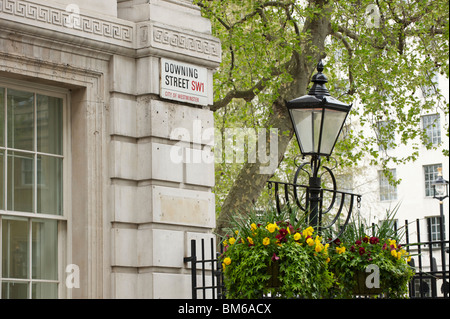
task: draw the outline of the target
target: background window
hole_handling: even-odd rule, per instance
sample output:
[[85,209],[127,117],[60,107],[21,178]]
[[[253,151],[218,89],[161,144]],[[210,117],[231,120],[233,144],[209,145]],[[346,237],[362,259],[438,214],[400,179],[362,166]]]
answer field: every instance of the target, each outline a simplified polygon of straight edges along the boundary
[[440,115],[438,114],[432,114],[434,115],[430,115],[422,116],[422,121],[423,129],[425,132],[427,138],[427,142],[432,144],[433,145],[438,145],[441,141],[440,117]]
[[[383,171],[378,171],[379,182],[380,200],[381,201],[387,201],[396,200],[397,198],[397,188],[396,186],[391,184],[388,177],[386,177]],[[396,177],[396,170],[394,169],[388,170],[395,180]]]
[[[428,237],[429,241],[434,241],[445,240],[445,221],[444,219],[443,226],[444,234],[441,234],[440,227],[441,218],[438,216],[434,216],[432,217],[428,217],[427,219],[428,233]],[[440,245],[438,244],[433,244],[433,247],[437,247]]]
[[433,165],[428,165],[424,166],[424,170],[425,188],[425,196],[433,196],[433,189],[431,185],[432,182],[436,179],[438,174],[438,170],[437,169],[442,167],[442,164],[437,164]]

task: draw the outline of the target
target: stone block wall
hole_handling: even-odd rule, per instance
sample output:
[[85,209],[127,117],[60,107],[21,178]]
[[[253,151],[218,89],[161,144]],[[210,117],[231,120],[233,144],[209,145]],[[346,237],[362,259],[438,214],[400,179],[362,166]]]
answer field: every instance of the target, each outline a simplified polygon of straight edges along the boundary
[[[190,239],[212,238],[215,225],[214,196],[211,189],[214,185],[213,128],[213,114],[206,105],[197,105],[165,99],[160,96],[160,58],[187,63],[207,69],[207,104],[213,104],[212,74],[220,62],[220,42],[211,35],[210,22],[201,16],[199,8],[193,5],[191,0],[101,0],[95,1],[75,0],[9,0],[0,2],[0,77],[37,86],[43,85],[66,90],[69,143],[65,147],[70,149],[64,163],[70,170],[64,177],[65,212],[61,217],[60,298],[191,298],[190,273],[182,258],[189,256]],[[64,270],[67,264],[79,265],[80,271],[80,288],[65,289]]]

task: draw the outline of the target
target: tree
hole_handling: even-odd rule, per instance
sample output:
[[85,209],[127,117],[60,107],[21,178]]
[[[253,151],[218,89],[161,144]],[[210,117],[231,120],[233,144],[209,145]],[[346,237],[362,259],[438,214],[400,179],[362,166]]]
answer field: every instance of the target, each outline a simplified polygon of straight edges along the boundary
[[[385,123],[382,130],[400,135],[402,144],[409,144],[417,138],[432,148],[420,127],[420,115],[440,107],[448,117],[448,104],[433,81],[433,75],[437,72],[449,78],[448,62],[449,10],[447,1],[423,1],[419,0],[375,1],[360,0],[342,1],[312,0],[308,1],[282,0],[277,1],[261,0],[197,0],[196,4],[200,6],[204,15],[212,20],[213,32],[222,42],[222,63],[214,81],[215,101],[211,108],[215,112],[216,124],[222,133],[227,126],[276,129],[278,146],[277,163],[282,163],[285,152],[296,144],[291,142],[293,132],[285,104],[287,100],[306,94],[315,66],[320,59],[325,59],[325,73],[329,79],[328,87],[332,95],[347,103],[354,102],[349,122],[358,121],[360,126],[349,126],[334,152],[341,162],[352,166],[365,155],[369,155],[373,164],[380,164],[385,167],[392,162],[401,163],[413,160],[418,156],[418,145],[413,145],[412,152],[401,157],[380,157],[379,144],[387,143],[385,139],[368,138],[363,132],[366,126],[380,133],[380,122]],[[272,174],[260,174],[265,164],[257,159],[255,163],[249,162],[227,167],[218,163],[216,170],[216,194],[219,200],[217,227],[218,233],[226,226],[231,215],[248,211],[253,207]],[[266,134],[266,143],[270,143],[270,134]]]

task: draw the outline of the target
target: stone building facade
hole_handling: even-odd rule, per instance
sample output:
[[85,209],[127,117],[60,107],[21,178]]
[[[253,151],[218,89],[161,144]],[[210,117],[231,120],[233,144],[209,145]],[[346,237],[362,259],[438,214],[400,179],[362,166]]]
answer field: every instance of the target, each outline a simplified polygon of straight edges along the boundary
[[221,60],[221,43],[211,35],[210,21],[202,17],[199,9],[189,0],[0,0],[0,298],[190,298],[190,272],[183,260],[189,253],[189,239],[211,238],[215,225],[214,187],[213,133],[213,114],[208,107],[213,101],[212,77]]

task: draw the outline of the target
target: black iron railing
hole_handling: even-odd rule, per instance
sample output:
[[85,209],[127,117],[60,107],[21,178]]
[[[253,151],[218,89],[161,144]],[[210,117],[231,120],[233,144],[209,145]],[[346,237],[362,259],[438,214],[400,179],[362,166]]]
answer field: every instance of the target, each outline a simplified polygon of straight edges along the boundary
[[[213,238],[211,238],[209,250],[209,259],[206,259],[205,254],[206,253],[205,246],[205,240],[201,238],[201,249],[200,256],[197,257],[196,240],[191,240],[191,256],[183,258],[185,263],[190,263],[191,269],[191,279],[192,299],[223,299],[224,297],[223,290],[224,292],[222,266],[219,259],[220,253],[216,253],[216,249]],[[198,298],[198,292],[202,293],[200,298]]]

